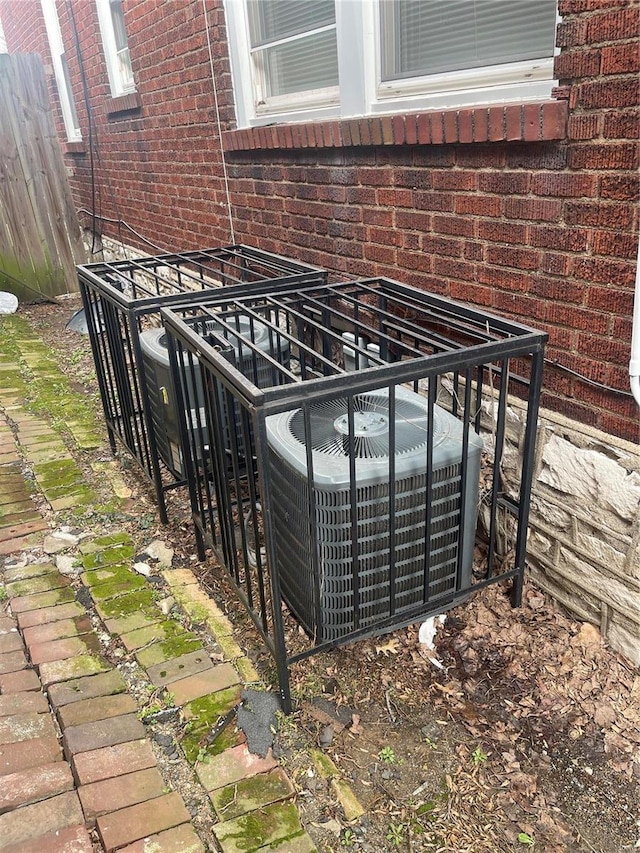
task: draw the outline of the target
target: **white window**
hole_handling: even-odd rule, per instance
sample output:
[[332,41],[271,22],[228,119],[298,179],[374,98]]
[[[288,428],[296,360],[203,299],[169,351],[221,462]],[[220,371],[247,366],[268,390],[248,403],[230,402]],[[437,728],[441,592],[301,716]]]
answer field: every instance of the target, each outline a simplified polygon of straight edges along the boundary
[[116,97],[136,91],[131,64],[127,37],[121,0],[96,0],[101,34],[112,96]]
[[225,0],[238,126],[243,127],[279,121],[291,121],[479,105],[487,103],[540,100],[550,97],[558,0],[346,0]]
[[41,0],[42,7],[58,92],[64,125],[68,141],[73,142],[82,140],[66,58],[55,0]]
[[0,18],[0,54],[7,53],[7,47],[1,20]]

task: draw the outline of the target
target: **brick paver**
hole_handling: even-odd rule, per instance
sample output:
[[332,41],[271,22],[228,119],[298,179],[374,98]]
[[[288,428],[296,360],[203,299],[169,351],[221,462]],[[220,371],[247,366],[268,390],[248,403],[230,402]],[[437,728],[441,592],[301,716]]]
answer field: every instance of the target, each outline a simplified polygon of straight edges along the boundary
[[97,655],[87,654],[81,654],[70,659],[50,661],[39,666],[39,674],[44,687],[58,682],[66,682],[72,679],[90,676],[109,671],[109,664]]
[[52,763],[31,768],[6,775],[2,779],[0,787],[0,814],[19,806],[41,800],[74,788],[74,779],[68,764],[62,761]]
[[122,693],[109,696],[88,699],[65,705],[59,708],[57,713],[59,724],[63,730],[69,727],[111,718],[126,714],[137,713],[138,707],[133,698],[128,693]]
[[59,620],[70,619],[86,615],[82,606],[76,601],[72,601],[35,610],[22,612],[17,614],[17,619],[19,627],[23,630],[27,628],[56,622]]
[[56,733],[52,718],[49,714],[28,713],[0,718],[0,745],[49,737],[55,737]]
[[88,616],[78,616],[74,618],[64,618],[60,620],[24,629],[23,633],[25,642],[30,648],[39,643],[45,643],[53,641],[77,636],[81,636],[93,630],[91,622]]
[[6,583],[14,581],[24,580],[41,576],[56,571],[55,566],[51,563],[29,563],[24,566],[5,568],[4,573],[4,578]]
[[24,669],[19,671],[4,674],[0,674],[0,694],[6,694],[17,693],[25,691],[41,691],[41,684],[37,674],[32,670]]
[[24,651],[19,651],[13,651],[0,654],[0,674],[12,673],[25,668],[28,665]]
[[11,609],[14,614],[19,614],[26,612],[54,606],[65,603],[72,602],[75,598],[73,590],[67,587],[62,588],[20,597],[12,599],[11,604]]
[[129,741],[145,738],[145,728],[135,714],[129,714],[104,720],[100,720],[75,726],[68,727],[64,730],[63,739],[65,753],[69,756],[102,748]]
[[164,794],[165,783],[157,769],[153,767],[113,778],[100,781],[79,787],[78,792],[83,808],[86,820],[93,823],[98,816],[112,812],[156,798],[160,797]]
[[190,821],[190,817],[179,794],[171,793],[97,818],[98,831],[107,853],[148,836]]
[[151,681],[158,686],[163,686],[212,667],[211,661],[206,651],[200,650],[148,667],[147,673]]
[[43,693],[32,691],[33,692],[8,693],[0,696],[0,718],[13,715],[35,713],[47,713],[49,710],[49,705],[46,697]]
[[71,680],[51,686],[48,691],[50,699],[57,708],[67,704],[89,698],[111,695],[126,691],[126,684],[120,673],[116,670],[111,670],[95,675]]
[[94,849],[90,836],[84,825],[66,827],[30,840],[24,841],[18,844],[2,848],[2,853],[93,853]]
[[87,634],[84,638],[76,637],[70,637],[33,644],[29,646],[29,657],[34,665],[55,661],[59,661],[75,657],[87,652],[98,653],[100,649],[100,645],[95,634]]
[[219,788],[209,793],[216,813],[221,821],[234,819],[246,813],[263,807],[272,803],[292,797],[295,791],[292,784],[282,769],[278,768],[249,778],[242,779],[224,788]]
[[216,756],[210,757],[207,763],[199,763],[196,768],[197,775],[207,791],[221,788],[260,773],[274,769],[278,764],[269,752],[265,759],[249,752],[245,743],[227,750]]
[[24,644],[20,635],[16,632],[8,632],[0,635],[0,654],[19,651],[24,651]]
[[22,580],[17,580],[6,584],[6,591],[11,598],[26,596],[57,589],[69,586],[70,580],[58,572],[54,571],[37,576]]
[[190,825],[186,823],[152,836],[149,836],[121,849],[118,853],[166,853],[205,853],[204,846]]
[[172,682],[169,689],[176,705],[183,705],[190,701],[235,685],[239,683],[239,677],[235,668],[229,664],[224,663],[213,667],[197,674]]
[[213,832],[225,853],[254,853],[264,847],[271,847],[281,840],[288,840],[293,836],[304,833],[294,803],[275,803],[235,819],[213,826]]
[[50,736],[42,738],[0,745],[0,777],[14,773],[24,769],[38,766],[62,759],[62,751],[57,737]]
[[32,841],[40,836],[55,832],[60,829],[83,824],[84,818],[78,796],[75,791],[70,791],[31,805],[27,805],[0,816],[0,842],[6,846],[26,841]]
[[71,762],[74,774],[79,784],[86,785],[102,780],[120,776],[140,770],[156,766],[156,760],[149,742],[145,738],[140,740],[123,743],[112,746],[74,755]]

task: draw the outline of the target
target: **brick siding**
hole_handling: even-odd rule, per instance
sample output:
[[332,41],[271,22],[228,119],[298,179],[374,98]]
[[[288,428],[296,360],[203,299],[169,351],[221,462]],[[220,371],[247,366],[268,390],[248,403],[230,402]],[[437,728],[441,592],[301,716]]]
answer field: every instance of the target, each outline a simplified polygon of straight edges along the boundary
[[[640,5],[634,0],[560,0],[555,102],[236,130],[222,2],[207,0],[236,240],[294,256],[350,276],[386,275],[523,320],[550,332],[549,358],[602,383],[626,391],[638,225],[638,137]],[[58,3],[84,146],[67,157],[76,204],[114,219],[122,219],[163,248],[226,244],[230,239],[218,133],[201,0],[168,3],[123,1],[138,98],[126,104],[112,102],[93,0],[77,0],[73,4],[93,117],[95,199],[91,194],[89,134],[79,63],[66,3]],[[600,390],[549,366],[545,374],[543,406],[633,442],[640,438],[637,410],[632,399]],[[0,0],[0,9],[10,50],[36,50],[50,64],[39,4]],[[129,232],[121,232],[126,241],[153,252]],[[105,226],[105,232],[118,237],[117,228]]]

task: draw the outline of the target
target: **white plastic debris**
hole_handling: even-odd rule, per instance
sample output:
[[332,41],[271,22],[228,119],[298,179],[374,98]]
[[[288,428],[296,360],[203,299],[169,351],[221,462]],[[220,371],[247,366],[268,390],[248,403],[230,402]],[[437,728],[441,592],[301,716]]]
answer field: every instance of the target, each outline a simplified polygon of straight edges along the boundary
[[431,650],[435,649],[434,640],[439,627],[446,621],[446,614],[442,614],[431,617],[421,624],[419,631],[419,641],[426,649]]
[[0,315],[7,315],[15,313],[18,307],[18,298],[13,294],[8,292],[0,291]]

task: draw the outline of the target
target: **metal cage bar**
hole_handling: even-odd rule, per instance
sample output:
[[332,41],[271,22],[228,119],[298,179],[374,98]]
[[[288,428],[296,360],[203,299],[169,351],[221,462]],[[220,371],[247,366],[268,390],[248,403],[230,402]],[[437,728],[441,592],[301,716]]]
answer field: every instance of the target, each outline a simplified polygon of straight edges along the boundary
[[160,309],[165,306],[199,305],[216,298],[223,287],[238,293],[291,286],[327,284],[327,271],[282,256],[241,245],[173,253],[85,265],[77,268],[104,414],[112,453],[120,444],[134,457],[153,486],[162,523],[167,521],[165,491],[186,483],[182,459],[186,454],[171,441],[178,435],[164,436],[162,424],[162,405],[150,392],[150,388],[156,392],[153,365],[150,374],[145,333],[161,323]]
[[[470,594],[493,582],[510,581],[513,606],[520,602],[526,553],[526,536],[545,335],[522,325],[383,278],[357,282],[224,292],[206,305],[163,308],[161,314],[170,343],[173,382],[181,389],[180,439],[185,452],[192,514],[201,553],[212,547],[275,659],[284,708],[290,709],[289,667],[299,660],[346,642],[392,630],[464,602]],[[517,400],[523,412],[521,468],[507,482],[501,465],[507,439],[507,401]],[[203,417],[199,437],[186,416],[193,409]],[[487,554],[483,566],[473,565],[475,540]],[[198,363],[201,373],[200,391],[186,366]],[[309,639],[304,649],[292,626],[302,624]],[[499,512],[507,518],[501,530]]]

